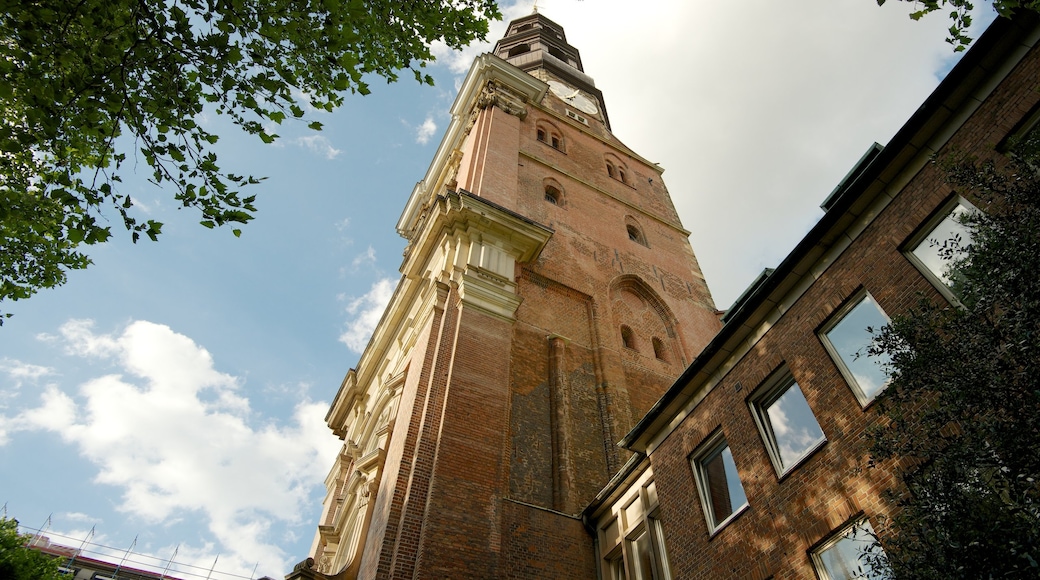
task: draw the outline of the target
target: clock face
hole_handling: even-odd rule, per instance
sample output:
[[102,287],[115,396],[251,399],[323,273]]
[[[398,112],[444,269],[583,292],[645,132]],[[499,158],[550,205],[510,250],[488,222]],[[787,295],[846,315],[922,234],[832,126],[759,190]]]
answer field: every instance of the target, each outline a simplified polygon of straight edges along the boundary
[[554,94],[570,105],[588,114],[598,114],[598,108],[594,99],[581,92],[581,91],[557,80],[549,80],[547,83]]

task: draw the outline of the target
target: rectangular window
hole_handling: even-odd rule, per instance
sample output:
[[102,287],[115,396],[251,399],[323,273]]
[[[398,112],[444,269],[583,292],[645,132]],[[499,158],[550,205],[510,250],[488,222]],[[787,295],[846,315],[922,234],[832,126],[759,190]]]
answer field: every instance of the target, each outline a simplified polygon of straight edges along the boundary
[[607,558],[609,575],[609,580],[627,580],[627,576],[625,568],[623,555],[619,549],[616,554],[614,554]]
[[747,499],[740,480],[731,451],[721,431],[709,439],[691,459],[694,472],[702,503],[710,531],[715,532],[747,507]]
[[906,255],[947,298],[956,302],[959,294],[960,275],[956,270],[956,263],[965,257],[966,249],[971,244],[971,232],[963,222],[964,217],[979,210],[962,198],[956,198],[948,204],[947,208],[926,224],[922,231],[912,238],[907,250]]
[[877,542],[871,525],[865,518],[856,522],[811,553],[811,558],[821,580],[850,580],[854,579],[885,580],[889,578],[884,551]]
[[775,374],[750,402],[753,415],[759,428],[769,455],[779,475],[786,473],[827,441],[799,386],[785,368]]
[[888,317],[869,293],[864,292],[862,296],[849,302],[820,333],[821,340],[855,394],[861,405],[867,405],[889,380],[884,367],[891,361],[887,354],[872,356],[869,351],[874,342],[873,334],[889,323]]

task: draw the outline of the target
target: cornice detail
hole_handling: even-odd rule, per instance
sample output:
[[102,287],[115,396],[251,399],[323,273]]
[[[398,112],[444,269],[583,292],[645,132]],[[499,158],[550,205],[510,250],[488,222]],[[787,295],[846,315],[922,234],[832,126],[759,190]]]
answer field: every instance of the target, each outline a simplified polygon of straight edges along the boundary
[[516,264],[530,262],[536,259],[552,234],[552,230],[466,192],[449,192],[438,197],[425,209],[422,230],[414,238],[402,271],[408,279],[417,280],[425,279],[458,285],[461,303],[510,321],[521,301],[516,292]]

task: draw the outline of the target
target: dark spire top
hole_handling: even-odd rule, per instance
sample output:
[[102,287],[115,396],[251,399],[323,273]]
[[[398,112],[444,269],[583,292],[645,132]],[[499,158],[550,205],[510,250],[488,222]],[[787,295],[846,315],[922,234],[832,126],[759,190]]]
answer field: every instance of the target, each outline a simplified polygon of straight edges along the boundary
[[567,43],[563,27],[539,13],[535,13],[510,22],[506,34],[495,46],[494,54],[523,70],[528,71],[537,68],[549,68],[583,72],[579,51]]

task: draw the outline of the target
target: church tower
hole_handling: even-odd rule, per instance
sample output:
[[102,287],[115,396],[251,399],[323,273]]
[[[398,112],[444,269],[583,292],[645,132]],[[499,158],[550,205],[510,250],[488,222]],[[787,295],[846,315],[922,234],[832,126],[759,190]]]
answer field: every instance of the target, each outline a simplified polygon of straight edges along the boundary
[[596,578],[593,542],[577,516],[628,459],[616,444],[669,387],[720,326],[712,299],[657,166],[627,148],[612,134],[603,95],[583,70],[579,51],[567,43],[562,27],[538,13],[513,21],[493,52],[476,58],[451,109],[452,120],[426,174],[411,193],[396,229],[408,242],[401,268],[402,278],[356,369],[349,370],[325,420],[344,445],[326,481],[328,492],[313,548],[317,571],[336,578]]

